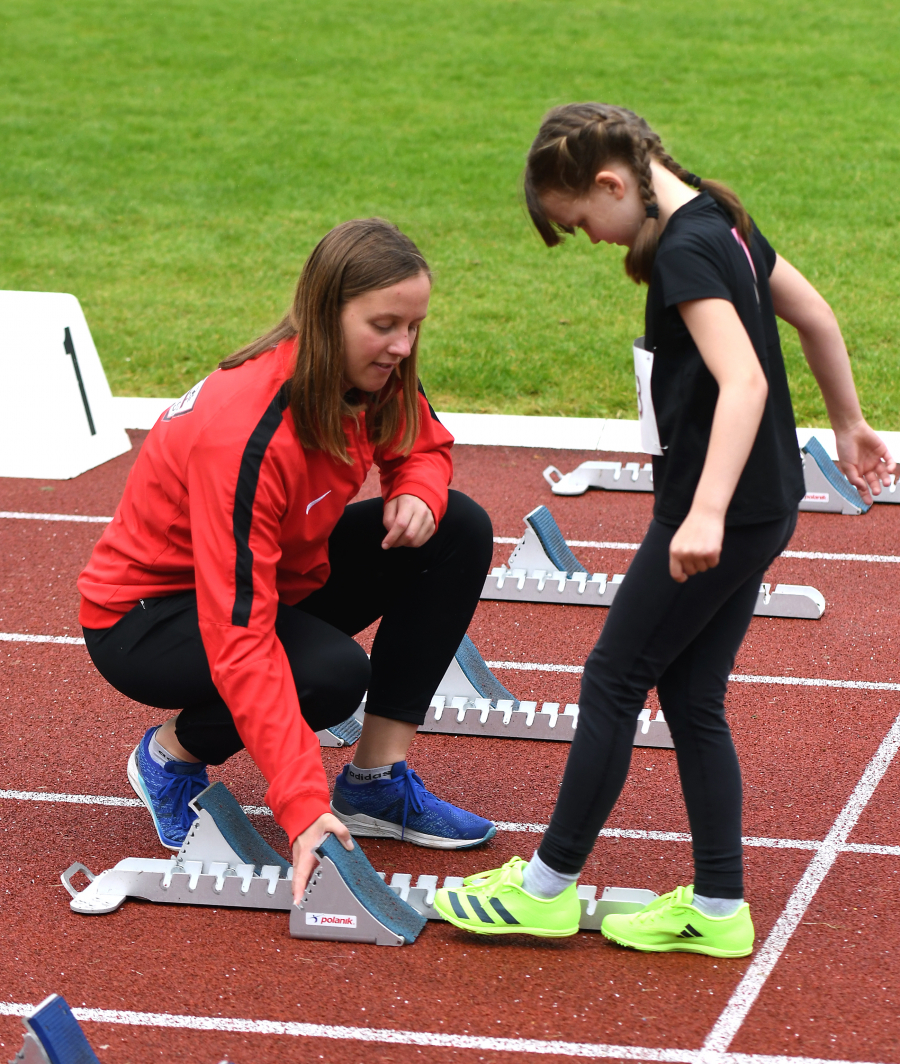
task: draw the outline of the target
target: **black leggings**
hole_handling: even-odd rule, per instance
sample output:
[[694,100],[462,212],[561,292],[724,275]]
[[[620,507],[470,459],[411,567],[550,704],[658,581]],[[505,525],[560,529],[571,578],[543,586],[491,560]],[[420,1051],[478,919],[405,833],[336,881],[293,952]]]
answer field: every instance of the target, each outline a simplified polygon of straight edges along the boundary
[[[350,717],[368,688],[366,713],[421,725],[432,698],[465,633],[476,607],[492,557],[492,527],[487,513],[466,495],[450,490],[447,511],[434,536],[421,547],[383,550],[382,500],[376,499],[348,505],[329,539],[330,576],[326,584],[293,607],[279,604],[275,629],[288,657],[304,719],[316,731]],[[229,711],[213,683],[198,624],[196,592],[190,591],[163,598],[145,599],[109,629],[83,629],[88,651],[98,670],[111,685],[133,700],[161,709],[180,709],[175,734],[186,750],[205,763],[220,764],[244,747]],[[380,618],[370,660],[352,637]]]
[[723,707],[728,677],[750,622],[764,571],[788,544],[796,523],[796,512],[778,521],[726,529],[720,565],[679,585],[669,574],[669,545],[676,529],[653,520],[614,600],[600,637],[586,663],[581,686],[579,720],[553,816],[538,853],[545,864],[562,873],[579,874],[621,791],[629,770],[637,719],[650,689],[655,686],[674,741],[683,793],[692,833],[696,893],[729,899],[743,897],[741,830],[742,792],[740,770]]

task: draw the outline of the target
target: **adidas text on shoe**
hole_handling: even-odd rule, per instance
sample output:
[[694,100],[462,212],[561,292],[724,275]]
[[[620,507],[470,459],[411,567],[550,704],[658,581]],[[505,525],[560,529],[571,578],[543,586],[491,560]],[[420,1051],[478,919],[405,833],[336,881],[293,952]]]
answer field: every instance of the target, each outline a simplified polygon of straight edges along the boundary
[[407,767],[406,761],[393,764],[391,777],[357,785],[348,778],[346,766],[337,777],[331,803],[331,810],[348,828],[353,836],[400,839],[425,847],[441,849],[467,849],[484,843],[496,834],[496,827],[491,821],[445,802],[427,790],[418,775]]
[[149,744],[157,728],[149,729],[128,759],[127,772],[129,783],[150,813],[162,845],[173,850],[179,850],[197,815],[190,807],[189,802],[210,785],[205,764],[172,761],[160,766],[149,754]]
[[606,938],[620,945],[647,952],[689,952],[724,958],[748,956],[752,951],[755,933],[748,906],[745,902],[733,915],[726,917],[709,917],[693,906],[693,886],[679,887],[655,900],[638,913],[607,915],[602,922],[601,931]]
[[556,898],[542,899],[527,893],[522,886],[523,872],[527,862],[515,856],[500,868],[466,878],[463,888],[443,888],[436,892],[434,906],[443,918],[457,927],[478,934],[500,934],[521,933],[548,938],[567,937],[578,933],[581,914],[581,905],[574,882]]

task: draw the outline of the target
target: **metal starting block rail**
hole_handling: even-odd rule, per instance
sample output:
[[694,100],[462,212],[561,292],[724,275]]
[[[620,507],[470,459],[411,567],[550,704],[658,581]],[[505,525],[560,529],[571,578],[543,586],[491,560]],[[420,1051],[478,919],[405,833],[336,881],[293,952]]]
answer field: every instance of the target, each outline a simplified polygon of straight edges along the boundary
[[[470,638],[465,637],[440,684],[419,731],[432,733],[500,738],[516,738],[571,742],[578,724],[579,708],[577,704],[542,703],[515,699],[488,667]],[[675,748],[662,710],[653,711],[645,707],[638,717],[634,745],[661,748]]]
[[[397,946],[413,942],[426,921],[442,919],[433,904],[438,887],[464,888],[462,877],[447,877],[441,885],[437,876],[421,875],[413,885],[411,874],[395,873],[386,885],[384,873],[375,873],[358,844],[349,852],[331,835],[316,852],[319,859],[300,904],[292,903],[292,867],[259,836],[225,785],[217,781],[190,803],[198,815],[179,853],[168,859],[128,858],[95,877],[82,863],[73,863],[60,877],[72,897],[70,907],[79,914],[98,915],[115,911],[129,898],[171,904],[263,909],[290,912],[290,937]],[[605,914],[638,911],[658,897],[652,890],[607,887],[598,899],[595,885],[578,886],[582,907],[581,929],[598,930]],[[80,872],[88,878],[90,884],[79,892],[71,881]]]
[[652,463],[641,464],[636,462],[625,463],[606,461],[587,461],[578,466],[574,471],[564,475],[557,467],[551,465],[545,468],[542,475],[556,495],[571,496],[584,494],[590,488],[613,491],[653,492],[653,472]]
[[[480,598],[487,600],[610,607],[625,574],[589,573],[570,550],[549,510],[544,506],[539,506],[525,516],[526,531],[514,548],[506,565],[494,568],[486,579]],[[754,615],[801,619],[820,619],[827,604],[821,593],[809,585],[761,584]]]
[[[860,515],[870,508],[815,437],[811,437],[800,451],[807,494],[798,506],[801,511],[840,513],[847,515]],[[587,461],[568,474],[564,474],[556,467],[552,465],[543,470],[543,476],[555,494],[565,496],[580,495],[592,488],[603,490],[653,492],[653,475],[652,464]],[[888,487],[883,487],[881,493],[873,498],[875,503],[900,503],[900,489],[898,479],[895,475]]]

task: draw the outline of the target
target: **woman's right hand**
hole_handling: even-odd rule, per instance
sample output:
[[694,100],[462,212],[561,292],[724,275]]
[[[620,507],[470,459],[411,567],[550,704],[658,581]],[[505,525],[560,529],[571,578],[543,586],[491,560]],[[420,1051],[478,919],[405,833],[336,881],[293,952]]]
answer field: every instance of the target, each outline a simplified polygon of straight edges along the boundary
[[676,582],[684,583],[689,577],[716,567],[719,563],[724,535],[724,519],[718,516],[699,515],[692,509],[671,540],[669,550],[670,574]]
[[319,861],[314,852],[328,834],[334,834],[348,851],[355,847],[349,829],[336,817],[330,813],[321,815],[303,832],[295,839],[292,847],[293,867],[293,897],[295,904],[302,900],[310,876]]
[[873,496],[880,493],[882,485],[889,486],[892,475],[896,473],[897,466],[883,440],[868,425],[863,418],[851,427],[835,429],[835,436],[840,468],[860,493],[865,503],[872,504]]

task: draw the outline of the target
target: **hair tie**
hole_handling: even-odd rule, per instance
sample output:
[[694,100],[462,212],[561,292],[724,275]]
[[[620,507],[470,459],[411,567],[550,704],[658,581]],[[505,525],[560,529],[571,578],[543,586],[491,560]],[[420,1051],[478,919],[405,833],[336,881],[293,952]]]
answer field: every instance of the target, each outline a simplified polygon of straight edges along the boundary
[[646,204],[646,216],[650,218],[659,219],[659,208],[657,203]]
[[685,183],[699,190],[703,180],[698,176],[689,172],[685,172],[684,176],[682,179]]

